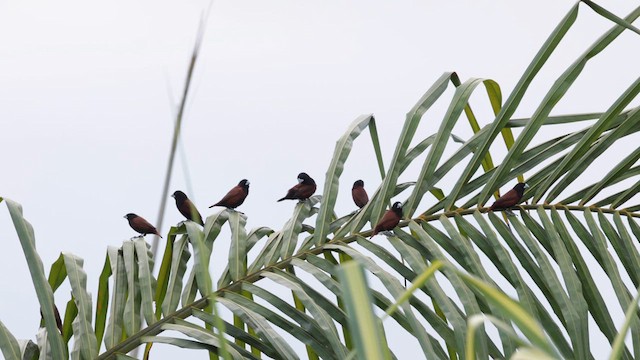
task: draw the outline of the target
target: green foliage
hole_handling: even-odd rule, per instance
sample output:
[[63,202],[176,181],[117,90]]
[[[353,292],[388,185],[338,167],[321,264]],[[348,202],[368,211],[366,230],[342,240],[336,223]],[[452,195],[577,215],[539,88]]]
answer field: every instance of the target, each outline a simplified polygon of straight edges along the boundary
[[[640,206],[637,202],[640,151],[636,147],[608,158],[613,167],[604,174],[592,164],[622,138],[638,137],[640,108],[628,108],[640,92],[640,80],[636,81],[602,113],[549,115],[592,60],[626,29],[638,33],[631,24],[640,14],[639,7],[623,20],[590,1],[584,2],[598,14],[615,24],[553,83],[530,118],[512,119],[530,84],[576,22],[580,3],[574,5],[545,42],[503,105],[501,87],[491,79],[472,79],[462,82],[456,73],[446,73],[433,84],[408,113],[390,163],[385,168],[374,116],[358,116],[338,141],[326,174],[324,192],[296,205],[291,217],[279,231],[263,227],[246,230],[247,216],[227,208],[208,217],[203,228],[188,220],[170,229],[162,257],[156,260],[142,237],[124,241],[121,247],[108,247],[98,283],[95,314],[82,259],[64,252],[52,265],[47,279],[36,246],[34,233],[19,204],[4,198],[23,249],[43,313],[43,326],[37,333],[37,343],[17,340],[0,321],[0,349],[6,359],[69,358],[67,345],[73,337],[73,359],[117,359],[146,343],[145,359],[153,356],[153,342],[206,351],[211,358],[300,358],[304,347],[310,359],[394,359],[395,336],[411,338],[427,358],[594,358],[591,334],[597,334],[611,343],[611,358],[640,358],[640,317],[637,312],[640,258],[636,243],[640,237]],[[368,128],[383,181],[364,208],[352,214],[335,215],[335,202],[341,194],[340,178],[346,162],[361,133]],[[533,203],[519,206],[516,216],[500,216],[483,206],[489,198],[515,179],[524,180],[531,186],[523,198]],[[385,238],[366,239],[372,232],[363,228],[381,217],[392,198],[407,190],[404,221]],[[481,127],[468,101],[482,83],[495,120]],[[449,106],[436,132],[423,137],[416,131],[434,104],[443,101]],[[68,279],[72,292],[63,316],[62,334],[56,327],[53,294]],[[463,112],[474,133],[468,140],[454,134]],[[210,262],[227,258],[227,267],[217,281],[211,277]],[[555,132],[552,138],[543,138],[539,129],[556,124],[566,124],[567,133]],[[232,244],[225,250],[215,242],[228,222]],[[421,170],[412,182],[398,183],[399,177],[413,164]],[[576,191],[567,189],[585,172],[593,183]],[[507,150],[505,156],[490,152],[500,133]],[[605,294],[595,270],[605,275],[615,295]],[[612,315],[615,309],[627,314],[620,332]],[[629,178],[637,181],[627,189],[610,188]],[[456,88],[451,99],[445,99],[445,90],[451,85]],[[153,272],[154,260],[161,262],[157,276]],[[166,330],[180,333],[182,337],[166,336]],[[394,322],[394,336],[386,329]],[[552,204],[562,194],[566,199]]]

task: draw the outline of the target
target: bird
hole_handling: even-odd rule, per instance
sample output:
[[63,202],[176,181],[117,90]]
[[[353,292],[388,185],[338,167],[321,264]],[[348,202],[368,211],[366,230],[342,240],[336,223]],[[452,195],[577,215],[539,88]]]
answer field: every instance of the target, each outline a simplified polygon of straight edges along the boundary
[[201,225],[204,225],[202,217],[198,211],[193,203],[188,198],[184,192],[177,190],[171,196],[175,199],[177,208],[182,215],[189,220],[193,221]]
[[391,209],[387,210],[381,219],[376,225],[371,236],[372,237],[379,233],[383,231],[387,231],[391,230],[397,226],[403,214],[402,210],[402,206],[401,202],[396,202],[392,205]]
[[521,200],[523,196],[524,192],[529,186],[525,183],[518,182],[513,188],[500,197],[491,205],[489,209],[490,211],[499,210],[507,210],[512,207],[518,204]]
[[143,236],[147,234],[153,234],[158,236],[162,238],[162,237],[154,226],[150,224],[147,220],[133,213],[129,213],[124,216],[128,221],[131,228]]
[[242,204],[248,195],[250,182],[246,179],[242,179],[237,186],[233,187],[221,200],[214,204],[208,207],[211,208],[217,206],[223,206],[227,208],[234,209]]
[[365,189],[364,188],[364,183],[362,180],[358,180],[354,182],[352,189],[352,197],[354,201],[355,204],[360,208],[364,207],[368,202],[369,200],[368,195]]
[[307,173],[302,172],[297,176],[298,184],[289,189],[286,196],[276,201],[280,202],[287,199],[295,200],[296,199],[301,200],[305,200],[309,198],[316,190],[316,183]]

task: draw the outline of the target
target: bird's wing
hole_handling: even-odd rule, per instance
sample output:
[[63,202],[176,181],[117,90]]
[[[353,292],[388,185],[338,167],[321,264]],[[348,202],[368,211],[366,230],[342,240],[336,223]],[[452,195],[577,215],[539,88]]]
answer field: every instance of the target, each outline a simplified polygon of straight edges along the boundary
[[492,208],[500,208],[511,207],[517,204],[517,203],[520,199],[516,190],[512,189],[506,193],[496,200],[492,206]]
[[238,186],[232,188],[223,198],[214,205],[212,206],[221,206],[219,205],[226,206],[231,205],[239,201],[244,194],[244,192],[242,188]]

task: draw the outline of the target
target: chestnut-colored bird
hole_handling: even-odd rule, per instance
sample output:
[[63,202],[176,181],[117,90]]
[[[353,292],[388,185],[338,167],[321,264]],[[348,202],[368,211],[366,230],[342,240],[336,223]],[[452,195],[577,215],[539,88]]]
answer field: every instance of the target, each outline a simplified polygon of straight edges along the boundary
[[216,206],[223,206],[227,208],[234,209],[242,204],[246,198],[249,192],[249,188],[250,182],[246,179],[244,179],[239,182],[237,186],[233,187],[222,199],[213,205],[212,204],[209,208]]
[[177,208],[182,215],[189,220],[193,221],[201,225],[204,225],[202,218],[195,206],[188,198],[184,192],[179,190],[174,192],[171,196],[175,199]]
[[153,234],[162,237],[158,232],[156,228],[143,218],[133,213],[129,213],[124,216],[128,221],[131,228],[143,236],[147,234]]
[[394,229],[398,224],[403,215],[401,202],[395,202],[390,209],[386,211],[382,218],[376,225],[371,236],[372,237],[379,233],[383,231],[388,231]]
[[364,207],[368,202],[369,200],[368,195],[365,189],[364,188],[364,183],[362,180],[358,180],[354,182],[352,189],[352,197],[355,204],[360,208]]
[[500,197],[493,203],[489,209],[490,211],[499,210],[503,210],[508,209],[518,204],[521,200],[523,196],[525,189],[529,187],[526,183],[518,183],[514,188],[510,190]]
[[316,184],[314,180],[306,173],[303,172],[298,175],[298,182],[295,186],[288,190],[287,194],[282,198],[277,201],[279,202],[287,199],[298,200],[305,200],[312,196],[316,190]]

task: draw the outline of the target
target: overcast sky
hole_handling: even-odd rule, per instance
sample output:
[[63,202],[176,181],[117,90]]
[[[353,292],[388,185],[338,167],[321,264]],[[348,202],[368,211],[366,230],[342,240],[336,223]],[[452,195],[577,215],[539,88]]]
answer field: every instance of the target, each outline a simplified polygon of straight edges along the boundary
[[[407,111],[444,71],[457,71],[463,81],[470,77],[492,78],[500,84],[505,99],[538,49],[574,1],[467,1],[317,1],[218,1],[213,5],[183,125],[183,151],[176,164],[171,190],[185,189],[203,213],[243,177],[251,180],[251,194],[241,209],[249,217],[248,228],[265,225],[278,230],[291,214],[293,202],[275,203],[295,183],[298,172],[309,172],[320,188],[337,139],[359,114],[375,113],[386,160],[390,159]],[[95,295],[107,245],[117,246],[134,234],[122,215],[132,211],[155,223],[171,140],[172,124],[200,17],[207,1],[111,1],[103,3],[61,0],[56,2],[0,0],[0,157],[2,164],[0,195],[22,203],[26,217],[34,225],[38,249],[47,269],[63,250],[84,258],[90,289]],[[636,56],[629,56],[629,48],[638,47],[639,36],[627,33],[592,64],[553,113],[603,111],[638,75]],[[39,319],[38,305],[20,246],[7,211],[0,211],[0,238],[4,251],[0,256],[0,320],[19,338],[35,338]],[[611,25],[583,5],[578,21],[531,89],[516,116],[528,116],[558,75]],[[343,175],[337,209],[342,215],[354,209],[347,191],[358,177],[373,190],[380,182],[367,134],[358,140]],[[170,201],[161,232],[183,219]],[[609,9],[623,16],[637,3],[633,1],[608,2]],[[421,129],[425,135],[435,131],[441,118],[432,115],[431,129]],[[55,294],[59,306],[69,299],[65,289]],[[187,159],[189,182],[186,178],[182,159]],[[477,103],[487,102],[478,94]],[[492,119],[480,118],[483,125]]]

